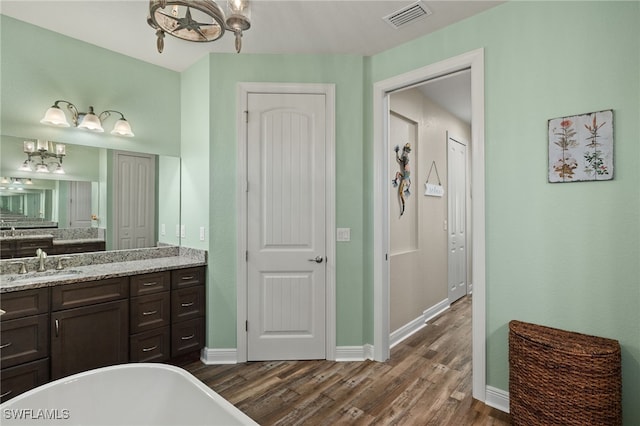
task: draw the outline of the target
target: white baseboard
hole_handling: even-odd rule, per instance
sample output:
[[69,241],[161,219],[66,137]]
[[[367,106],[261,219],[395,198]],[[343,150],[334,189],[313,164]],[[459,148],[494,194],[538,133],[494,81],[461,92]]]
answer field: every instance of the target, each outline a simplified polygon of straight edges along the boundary
[[373,359],[373,345],[368,344],[361,346],[342,346],[336,348],[336,361],[341,362],[345,362],[362,361],[370,359]]
[[237,348],[221,349],[211,349],[206,347],[202,349],[201,356],[201,360],[204,364],[208,365],[225,364],[237,364]]
[[509,392],[496,388],[490,386],[486,386],[485,403],[487,405],[497,409],[506,413],[510,413],[509,402]]
[[396,345],[421,329],[426,326],[427,322],[449,308],[450,306],[448,299],[445,299],[424,311],[423,314],[390,334],[390,348],[392,348]]

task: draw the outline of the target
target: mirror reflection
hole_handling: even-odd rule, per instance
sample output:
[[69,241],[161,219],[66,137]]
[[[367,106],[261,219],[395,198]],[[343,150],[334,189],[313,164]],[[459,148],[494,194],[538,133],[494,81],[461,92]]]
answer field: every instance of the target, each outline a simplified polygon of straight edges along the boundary
[[35,146],[57,152],[61,143],[2,135],[0,142],[1,159],[0,164],[0,242],[3,258],[31,256],[30,251],[18,249],[22,242],[44,237],[39,243],[47,245],[50,254],[103,250],[112,250],[151,247],[161,244],[179,245],[180,201],[180,158],[68,144],[64,144],[63,173],[54,173],[60,169],[60,158],[52,155],[56,164],[36,172],[36,160],[28,170],[24,165],[29,158],[26,147]]

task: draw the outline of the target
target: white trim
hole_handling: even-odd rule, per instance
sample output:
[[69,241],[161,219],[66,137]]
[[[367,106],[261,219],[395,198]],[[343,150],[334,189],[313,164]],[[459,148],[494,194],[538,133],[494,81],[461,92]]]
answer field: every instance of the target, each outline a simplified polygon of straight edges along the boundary
[[497,409],[506,413],[510,413],[509,397],[509,393],[503,390],[489,386],[486,386],[486,392],[485,390],[486,397],[485,404],[489,406]]
[[442,301],[424,311],[422,315],[418,317],[396,330],[390,334],[390,348],[392,348],[404,340],[417,332],[426,326],[426,323],[438,315],[447,310],[450,306],[448,299]]
[[236,188],[237,234],[237,271],[237,362],[247,362],[247,347],[245,325],[247,317],[247,274],[246,270],[247,230],[247,202],[246,193],[247,171],[247,129],[245,119],[245,112],[247,108],[248,93],[280,93],[323,94],[326,98],[326,157],[326,255],[327,259],[326,280],[326,340],[325,347],[327,360],[336,360],[336,237],[335,196],[335,84],[271,83],[238,83],[237,90],[237,177]]
[[336,348],[336,357],[335,361],[340,362],[356,362],[368,360],[373,360],[373,349],[372,345],[367,344],[362,346],[341,346]]
[[230,364],[237,364],[237,350],[234,348],[224,349],[208,348],[204,347],[201,352],[201,362],[207,365]]
[[388,136],[387,122],[388,110],[388,94],[396,90],[467,68],[471,68],[472,114],[471,147],[472,175],[472,241],[472,274],[474,278],[474,295],[472,301],[472,329],[473,339],[472,378],[473,397],[484,402],[486,390],[486,334],[485,315],[486,311],[485,276],[485,245],[484,118],[484,49],[479,49],[400,75],[374,83],[373,93],[374,183],[373,191],[374,199],[374,346],[375,360],[383,361],[389,358],[389,263],[386,257],[389,245],[388,226],[388,179],[387,175],[388,153],[385,147]]

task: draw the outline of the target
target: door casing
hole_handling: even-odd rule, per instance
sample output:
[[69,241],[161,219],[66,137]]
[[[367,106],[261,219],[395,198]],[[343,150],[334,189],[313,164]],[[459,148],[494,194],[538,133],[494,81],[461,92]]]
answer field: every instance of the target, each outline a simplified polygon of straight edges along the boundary
[[485,279],[486,267],[485,244],[485,217],[484,90],[484,49],[480,48],[470,52],[376,82],[373,88],[373,172],[374,176],[373,197],[373,231],[374,235],[373,262],[373,286],[374,360],[383,361],[389,358],[390,349],[389,320],[389,263],[387,259],[389,246],[388,223],[388,201],[387,191],[389,179],[387,175],[388,153],[387,147],[388,124],[387,118],[389,113],[388,96],[391,92],[464,69],[471,68],[472,116],[472,123],[470,147],[471,155],[472,229],[472,274],[474,281],[474,292],[472,302],[472,393],[474,398],[484,402],[487,394],[486,383],[486,298]]
[[336,360],[336,290],[335,286],[336,262],[335,216],[335,84],[263,83],[239,83],[237,87],[237,166],[236,197],[238,217],[237,224],[237,263],[237,341],[236,358],[239,363],[247,361],[247,337],[245,325],[247,318],[247,286],[248,282],[246,257],[247,249],[247,132],[246,120],[248,93],[285,93],[324,94],[326,101],[326,146],[325,150],[326,162],[326,237],[326,307],[325,311],[326,325],[326,360]]

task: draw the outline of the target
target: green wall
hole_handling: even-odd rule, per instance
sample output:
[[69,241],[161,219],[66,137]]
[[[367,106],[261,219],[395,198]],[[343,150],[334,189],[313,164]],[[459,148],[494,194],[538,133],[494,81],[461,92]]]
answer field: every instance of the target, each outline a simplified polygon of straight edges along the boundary
[[[640,392],[640,222],[639,124],[640,112],[640,2],[510,2],[432,34],[370,58],[371,75],[366,84],[365,105],[369,105],[371,83],[478,48],[485,50],[486,271],[487,385],[508,390],[508,321],[516,319],[617,339],[622,346],[623,368],[623,406],[625,425],[640,424],[640,407],[637,403]],[[547,119],[613,108],[615,116],[615,181],[559,184],[547,184]],[[366,142],[365,164],[372,162],[372,145]],[[366,122],[365,142],[371,140],[371,115]],[[371,265],[372,251],[367,250],[367,269]],[[371,181],[372,169],[368,165],[365,180]],[[369,297],[365,312],[372,314]],[[366,211],[371,211],[372,205],[368,199]]]
[[362,164],[362,133],[363,59],[358,56],[336,55],[283,55],[213,54],[209,56],[210,84],[210,185],[209,191],[210,201],[209,220],[211,231],[209,248],[210,308],[209,312],[208,345],[215,348],[236,348],[236,175],[236,102],[238,82],[267,82],[334,83],[336,87],[336,226],[351,228],[351,242],[337,244],[337,345],[361,345],[365,343],[363,332],[363,280],[359,272],[363,267],[363,215],[361,199],[363,185]]

